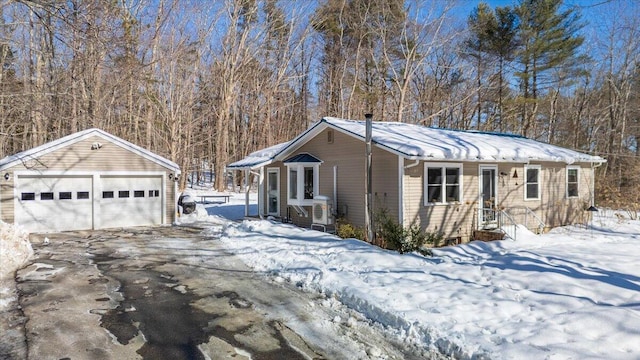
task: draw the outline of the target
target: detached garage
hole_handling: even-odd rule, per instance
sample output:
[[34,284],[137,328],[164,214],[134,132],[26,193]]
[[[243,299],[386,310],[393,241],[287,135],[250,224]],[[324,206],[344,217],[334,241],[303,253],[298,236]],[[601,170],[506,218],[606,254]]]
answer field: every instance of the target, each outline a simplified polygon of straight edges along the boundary
[[179,167],[171,161],[115,136],[98,129],[89,129],[0,160],[0,220],[21,225],[30,232],[49,232],[169,224],[175,220],[176,208],[177,179],[180,173]]

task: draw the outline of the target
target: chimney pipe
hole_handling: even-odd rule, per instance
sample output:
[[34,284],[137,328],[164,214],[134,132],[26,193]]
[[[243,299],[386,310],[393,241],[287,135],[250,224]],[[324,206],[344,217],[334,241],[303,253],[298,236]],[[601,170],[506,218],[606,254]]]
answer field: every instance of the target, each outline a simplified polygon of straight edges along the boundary
[[366,128],[365,141],[365,169],[366,167],[365,176],[366,185],[365,206],[365,226],[367,235],[367,239],[370,243],[374,243],[375,239],[373,219],[372,200],[372,123],[373,114],[365,114],[366,123],[365,130]]

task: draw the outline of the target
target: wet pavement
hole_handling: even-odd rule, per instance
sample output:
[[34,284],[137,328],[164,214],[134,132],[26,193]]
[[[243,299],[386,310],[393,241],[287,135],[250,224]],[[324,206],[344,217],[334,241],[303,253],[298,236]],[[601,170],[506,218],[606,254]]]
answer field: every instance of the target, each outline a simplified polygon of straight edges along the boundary
[[305,293],[290,284],[268,282],[264,275],[250,270],[234,256],[226,252],[216,240],[215,232],[204,235],[201,229],[193,227],[157,227],[107,231],[77,232],[33,236],[32,241],[37,254],[29,265],[18,271],[16,279],[20,305],[24,318],[25,343],[29,359],[398,359],[423,358],[428,355],[408,345],[394,342],[358,314],[348,310],[325,305],[333,302],[319,294]]

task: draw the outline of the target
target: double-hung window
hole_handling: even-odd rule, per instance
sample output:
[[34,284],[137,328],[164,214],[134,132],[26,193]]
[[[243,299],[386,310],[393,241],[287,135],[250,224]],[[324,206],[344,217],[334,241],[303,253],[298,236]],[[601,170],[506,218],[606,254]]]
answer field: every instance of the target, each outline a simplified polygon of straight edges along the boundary
[[574,198],[579,197],[579,167],[572,166],[567,167],[566,180],[566,193],[568,198]]
[[525,200],[540,200],[541,182],[541,165],[525,165]]
[[462,164],[440,163],[425,163],[425,168],[424,201],[425,205],[453,203],[462,201]]
[[321,161],[309,154],[301,154],[284,161],[287,168],[287,180],[288,184],[287,191],[287,199],[288,205],[311,206],[314,196],[318,195],[319,187],[319,168]]

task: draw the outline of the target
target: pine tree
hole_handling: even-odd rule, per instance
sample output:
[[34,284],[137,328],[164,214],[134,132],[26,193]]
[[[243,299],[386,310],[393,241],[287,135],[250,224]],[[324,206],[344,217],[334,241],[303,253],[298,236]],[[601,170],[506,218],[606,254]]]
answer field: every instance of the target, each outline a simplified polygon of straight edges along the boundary
[[517,58],[520,68],[516,75],[520,81],[522,134],[527,136],[534,125],[538,111],[538,100],[544,90],[553,82],[548,75],[552,70],[562,67],[570,67],[578,58],[578,49],[585,39],[577,34],[581,26],[579,14],[572,8],[561,11],[562,0],[523,0],[516,8],[519,22],[518,33],[520,44]]

